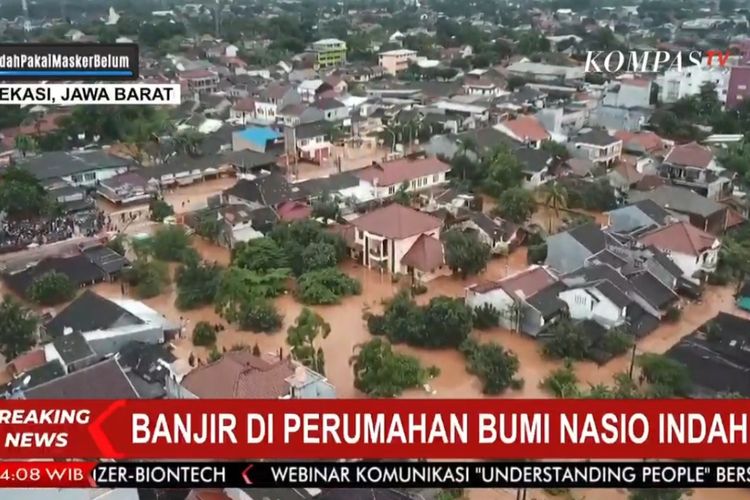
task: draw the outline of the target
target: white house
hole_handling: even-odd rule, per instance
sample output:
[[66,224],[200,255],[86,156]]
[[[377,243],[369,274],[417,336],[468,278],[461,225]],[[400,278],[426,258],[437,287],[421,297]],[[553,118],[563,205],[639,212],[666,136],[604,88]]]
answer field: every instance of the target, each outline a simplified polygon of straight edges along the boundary
[[552,138],[542,123],[535,116],[527,115],[520,115],[518,117],[502,121],[493,127],[516,141],[527,144],[531,147],[538,149],[545,140]]
[[609,281],[600,281],[602,282],[588,284],[562,291],[558,295],[560,299],[566,303],[571,318],[577,320],[594,320],[600,324],[612,327],[619,326],[626,320],[627,306],[632,302],[624,293],[620,291]]
[[685,221],[681,221],[654,230],[644,234],[638,240],[646,246],[652,245],[666,254],[683,272],[683,278],[698,285],[704,276],[715,271],[718,261],[721,244],[720,240],[713,235],[702,230]]
[[659,87],[659,101],[667,104],[692,95],[697,95],[704,84],[710,83],[715,86],[718,98],[722,103],[726,103],[731,64],[727,64],[725,68],[715,64],[708,66],[706,57],[699,64],[683,68],[668,69],[656,80]]
[[[414,270],[419,270],[425,275],[431,275],[441,272],[440,265],[431,269],[424,269],[443,261],[442,246],[439,242],[442,223],[441,219],[396,203],[379,208],[361,216],[351,222],[355,229],[354,245],[361,249],[362,264],[369,268],[381,269],[392,274],[402,273],[420,277]],[[418,249],[411,253],[411,249],[419,242],[425,254],[420,256],[416,255]],[[408,253],[413,254],[403,262]],[[424,242],[425,238],[433,241]],[[432,276],[420,276],[423,278]]]
[[561,286],[556,276],[547,267],[535,265],[497,281],[473,285],[467,288],[465,300],[466,304],[472,308],[478,308],[488,305],[493,307],[500,312],[499,326],[510,330],[521,331],[535,337],[544,326],[555,319],[560,310],[561,303],[556,296],[557,289]]
[[446,174],[450,171],[451,166],[435,157],[428,157],[423,159],[412,160],[405,158],[393,161],[373,164],[369,167],[352,172],[360,179],[360,186],[371,189],[376,198],[384,199],[395,195],[403,186],[407,192],[424,190],[447,182]]

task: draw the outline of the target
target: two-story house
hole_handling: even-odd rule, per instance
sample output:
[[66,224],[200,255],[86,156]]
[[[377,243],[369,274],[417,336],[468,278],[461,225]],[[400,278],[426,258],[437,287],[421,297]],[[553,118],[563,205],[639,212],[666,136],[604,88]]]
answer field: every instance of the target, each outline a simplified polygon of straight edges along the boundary
[[713,153],[710,149],[695,142],[672,147],[659,168],[659,174],[677,186],[688,188],[707,198],[718,201],[732,195],[732,182],[730,178],[721,175],[723,169],[718,166]]
[[220,79],[219,75],[215,72],[210,70],[197,69],[180,72],[178,75],[178,79],[181,84],[185,85],[190,93],[196,93],[200,94],[207,93],[213,93],[217,91]]
[[323,115],[323,119],[329,122],[340,122],[349,117],[349,111],[346,105],[345,105],[339,100],[332,98],[325,98],[317,101],[314,105],[314,107],[320,110]]
[[296,89],[291,86],[273,82],[263,89],[255,99],[255,116],[256,120],[267,123],[273,123],[277,121],[278,111],[291,104],[296,104],[302,102],[302,100]]
[[402,187],[408,192],[424,190],[447,182],[446,174],[450,171],[451,166],[435,157],[415,159],[405,158],[388,162],[375,163],[368,167],[351,172],[360,179],[360,185],[368,188],[373,191],[375,198],[385,199],[394,196]]
[[323,121],[319,121],[300,125],[294,128],[294,133],[298,158],[319,164],[323,163],[331,157],[333,150],[333,146],[329,139],[329,127],[328,122]]
[[408,69],[409,65],[417,61],[417,52],[409,49],[396,49],[379,53],[379,66],[383,68],[384,72],[393,76]]
[[[380,269],[391,274],[415,274],[414,269],[423,271],[422,281],[441,271],[443,264],[442,244],[440,238],[442,223],[440,219],[397,203],[393,203],[384,207],[378,208],[355,219],[350,223],[355,229],[353,244],[361,250],[361,263],[368,268]],[[417,253],[418,249],[423,254],[420,259],[425,262],[418,262],[417,255],[406,256],[411,253]],[[421,248],[411,251],[418,243]]]
[[572,138],[567,146],[573,157],[588,159],[598,165],[606,167],[611,166],[619,160],[622,154],[623,141],[610,135],[604,129],[591,129]]
[[235,102],[230,109],[230,119],[235,122],[242,124],[247,124],[253,122],[255,119],[255,100],[249,97],[245,97]]
[[317,107],[303,103],[289,105],[279,110],[277,114],[279,120],[284,126],[294,127],[324,120],[324,113]]
[[652,246],[663,252],[682,270],[684,279],[696,284],[702,283],[707,275],[715,271],[718,261],[721,242],[717,237],[700,229],[685,221],[680,221],[653,230],[641,235],[637,240],[646,246]]

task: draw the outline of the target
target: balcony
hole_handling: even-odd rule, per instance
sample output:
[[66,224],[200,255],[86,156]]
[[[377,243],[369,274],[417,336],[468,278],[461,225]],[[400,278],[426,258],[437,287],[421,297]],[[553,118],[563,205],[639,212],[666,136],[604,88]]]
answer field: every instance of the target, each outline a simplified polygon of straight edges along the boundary
[[379,261],[383,261],[387,259],[388,257],[387,253],[385,253],[378,249],[374,249],[370,248],[369,253],[371,259]]

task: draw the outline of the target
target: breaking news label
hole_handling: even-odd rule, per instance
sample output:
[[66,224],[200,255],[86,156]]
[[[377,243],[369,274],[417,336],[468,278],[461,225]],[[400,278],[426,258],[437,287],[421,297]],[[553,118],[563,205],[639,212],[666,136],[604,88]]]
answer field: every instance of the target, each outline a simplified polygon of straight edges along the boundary
[[747,488],[750,484],[750,462],[722,463],[673,462],[669,463],[625,462],[547,462],[541,463],[519,462],[468,463],[454,462],[429,463],[421,462],[352,462],[318,463],[305,462],[207,463],[185,462],[136,463],[54,462],[0,462],[0,487],[73,487],[142,488],[270,487],[385,488],[473,487],[477,488],[536,487],[551,488]]

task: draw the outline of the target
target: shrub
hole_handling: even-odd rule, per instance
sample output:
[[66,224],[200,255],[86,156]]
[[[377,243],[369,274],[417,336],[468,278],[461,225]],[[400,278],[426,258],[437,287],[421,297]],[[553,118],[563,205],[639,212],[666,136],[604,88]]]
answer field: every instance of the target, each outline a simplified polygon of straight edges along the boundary
[[417,282],[412,285],[411,290],[412,294],[416,296],[416,295],[420,295],[425,294],[428,290],[427,286],[421,282]]
[[367,326],[369,333],[375,336],[381,336],[386,334],[386,321],[384,316],[372,314],[367,314],[365,318],[366,320]]
[[547,247],[546,243],[536,245],[530,246],[529,245],[527,253],[527,262],[530,264],[537,264],[542,262],[546,259],[547,255]]
[[283,319],[272,302],[266,299],[257,298],[244,303],[240,306],[239,317],[239,324],[241,329],[256,332],[273,332],[279,330],[282,325]]
[[302,303],[310,305],[325,305],[338,303],[342,297],[353,295],[357,295],[361,293],[361,284],[357,280],[350,277],[341,271],[335,268],[325,268],[304,273],[298,278],[297,285],[297,296]]
[[498,326],[501,314],[500,311],[491,304],[487,303],[479,307],[474,308],[473,313],[474,320],[473,321],[475,328],[482,330],[489,329]]
[[200,321],[194,327],[192,340],[194,345],[207,347],[212,346],[216,343],[216,333],[214,327],[206,321]]
[[159,198],[152,198],[149,203],[150,217],[152,221],[163,222],[165,218],[174,215],[174,211],[171,205],[167,203],[163,200]]
[[36,303],[45,306],[53,306],[71,300],[75,294],[76,287],[66,274],[61,273],[54,271],[50,271],[35,279],[27,291],[28,296]]

